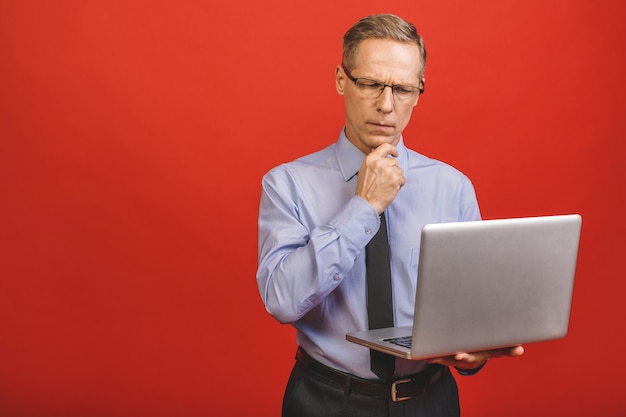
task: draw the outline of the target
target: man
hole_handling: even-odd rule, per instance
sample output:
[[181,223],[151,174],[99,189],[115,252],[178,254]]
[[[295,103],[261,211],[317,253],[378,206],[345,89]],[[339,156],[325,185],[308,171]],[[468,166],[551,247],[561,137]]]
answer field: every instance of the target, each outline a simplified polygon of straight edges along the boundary
[[[282,323],[291,323],[297,330],[297,360],[286,389],[283,405],[283,416],[454,416],[459,414],[458,392],[449,366],[464,374],[476,373],[490,357],[521,355],[522,347],[459,355],[427,361],[392,360],[392,377],[383,377],[374,367],[375,357],[368,349],[345,340],[345,333],[368,329],[368,304],[366,268],[366,247],[385,221],[389,248],[395,326],[411,325],[412,321],[421,228],[427,223],[479,220],[480,214],[473,187],[468,178],[450,166],[425,157],[405,147],[401,136],[424,89],[425,47],[413,25],[394,15],[375,15],[359,20],[344,36],[343,62],[335,70],[336,91],[345,98],[345,126],[337,142],[322,150],[271,170],[264,177],[259,216],[259,264],[257,280],[261,296],[269,313]],[[404,401],[399,401],[395,389],[402,389]]]

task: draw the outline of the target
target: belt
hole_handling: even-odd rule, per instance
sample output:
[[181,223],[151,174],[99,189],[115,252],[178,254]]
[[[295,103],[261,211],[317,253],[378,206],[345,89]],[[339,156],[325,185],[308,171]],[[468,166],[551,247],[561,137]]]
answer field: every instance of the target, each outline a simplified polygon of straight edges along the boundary
[[390,399],[395,402],[406,400],[423,393],[442,376],[446,367],[439,365],[430,365],[426,370],[416,374],[400,378],[390,383],[386,383],[376,380],[370,380],[362,378],[334,369],[323,364],[310,357],[302,348],[299,348],[296,357],[297,363],[305,370],[316,376],[325,382],[336,386],[345,389],[347,393],[351,391],[359,394],[381,399]]

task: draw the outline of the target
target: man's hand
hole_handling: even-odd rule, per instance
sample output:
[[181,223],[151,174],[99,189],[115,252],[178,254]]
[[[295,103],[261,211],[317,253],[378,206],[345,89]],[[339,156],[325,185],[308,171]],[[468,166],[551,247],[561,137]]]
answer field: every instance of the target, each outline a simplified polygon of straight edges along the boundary
[[356,195],[368,201],[376,210],[380,214],[390,205],[400,189],[406,182],[406,178],[402,169],[398,166],[398,162],[396,158],[398,154],[395,146],[385,143],[372,151],[364,160],[359,171],[357,180]]
[[459,370],[470,370],[475,369],[485,364],[488,359],[502,357],[514,357],[521,356],[524,352],[524,348],[521,346],[513,346],[515,347],[504,348],[472,353],[459,353],[455,355],[427,360],[428,363],[433,364],[439,364],[447,366],[453,366]]

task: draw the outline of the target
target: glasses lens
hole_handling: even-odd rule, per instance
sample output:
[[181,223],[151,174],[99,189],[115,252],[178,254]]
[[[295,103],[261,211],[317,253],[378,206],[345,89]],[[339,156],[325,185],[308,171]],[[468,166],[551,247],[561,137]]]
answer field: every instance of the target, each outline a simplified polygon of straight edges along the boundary
[[395,97],[401,100],[407,100],[415,97],[419,90],[417,87],[409,86],[393,86],[393,92]]
[[[355,83],[358,88],[365,98],[376,98],[381,95],[386,85],[373,80],[363,79],[356,79]],[[407,101],[415,98],[419,92],[419,88],[412,86],[393,85],[395,86],[391,86],[394,98],[399,101]]]
[[364,96],[370,98],[374,98],[378,97],[381,93],[384,85],[375,81],[371,80],[363,79],[356,79],[356,85]]

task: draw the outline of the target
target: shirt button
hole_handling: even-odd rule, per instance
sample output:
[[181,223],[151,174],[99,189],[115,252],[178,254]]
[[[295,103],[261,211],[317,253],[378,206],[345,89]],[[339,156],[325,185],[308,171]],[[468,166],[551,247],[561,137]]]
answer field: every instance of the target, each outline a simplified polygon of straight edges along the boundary
[[366,235],[370,235],[372,233],[372,229],[370,228],[365,228],[365,230],[364,230]]
[[335,273],[337,274],[334,274],[333,278],[336,282],[337,281],[341,279],[341,275],[339,273]]

